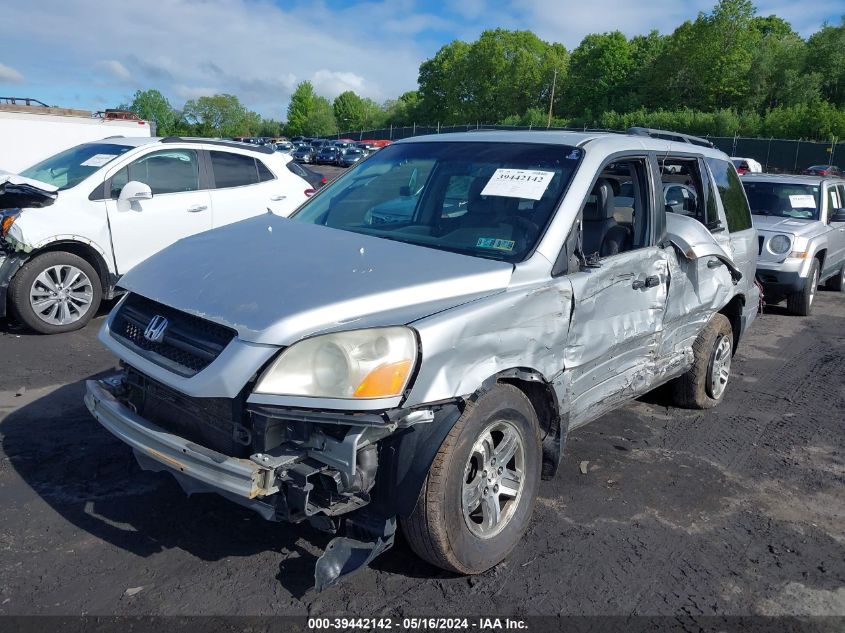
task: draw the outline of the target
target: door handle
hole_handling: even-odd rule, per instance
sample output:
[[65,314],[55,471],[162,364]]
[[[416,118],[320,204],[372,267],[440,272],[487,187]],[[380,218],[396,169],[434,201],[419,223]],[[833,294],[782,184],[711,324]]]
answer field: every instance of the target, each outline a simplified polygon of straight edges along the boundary
[[632,289],[639,290],[645,288],[651,288],[660,285],[660,278],[654,274],[653,276],[649,276],[644,280],[637,279],[632,282]]
[[275,195],[277,196],[273,196],[269,199],[272,201],[280,201],[286,199],[287,196],[283,195]]
[[189,212],[194,213],[203,211],[207,209],[207,205],[193,205],[186,210]]
[[720,260],[714,258],[709,260],[708,259],[707,266],[709,269],[713,269],[717,268],[723,264]]

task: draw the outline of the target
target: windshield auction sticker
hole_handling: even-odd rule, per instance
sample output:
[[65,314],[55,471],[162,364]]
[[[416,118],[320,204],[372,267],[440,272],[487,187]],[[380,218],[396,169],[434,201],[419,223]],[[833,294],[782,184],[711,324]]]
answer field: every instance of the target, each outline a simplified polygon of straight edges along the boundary
[[481,192],[481,196],[498,196],[539,200],[547,188],[554,176],[555,172],[535,170],[505,169],[497,169],[494,173]]
[[816,205],[814,196],[806,194],[801,194],[799,195],[790,195],[789,197],[791,206],[793,209],[804,208],[811,208],[815,209]]
[[81,166],[96,167],[100,167],[104,165],[113,159],[117,157],[117,155],[105,154],[97,154],[92,156],[85,161],[81,163]]

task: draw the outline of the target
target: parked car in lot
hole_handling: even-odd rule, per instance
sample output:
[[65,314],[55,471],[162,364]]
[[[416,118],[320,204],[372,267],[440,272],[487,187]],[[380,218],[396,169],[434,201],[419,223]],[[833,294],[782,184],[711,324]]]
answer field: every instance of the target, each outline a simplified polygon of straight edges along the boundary
[[795,314],[805,316],[810,313],[818,285],[824,281],[833,290],[842,291],[845,272],[845,181],[839,178],[812,176],[766,175],[746,175],[743,179],[755,226],[759,235],[757,275],[763,286],[767,302],[776,304],[786,299],[788,309]]
[[337,165],[341,151],[339,148],[332,146],[325,146],[318,151],[315,160],[315,164],[333,165]]
[[842,170],[837,166],[829,165],[815,165],[807,168],[801,173],[804,175],[827,176],[833,176],[842,177]]
[[749,173],[762,173],[763,171],[762,165],[756,160],[751,158],[731,157],[731,161],[733,162],[738,174],[743,175]]
[[305,191],[305,195],[309,197],[328,182],[328,180],[323,174],[316,172],[293,161],[286,163],[289,170],[309,183],[311,188]]
[[338,154],[336,161],[336,165],[343,167],[351,167],[366,157],[366,153],[362,150],[357,148],[347,148]]
[[281,141],[273,143],[273,149],[278,152],[290,154],[295,150],[294,146],[292,143],[285,141]]
[[[132,447],[143,468],[172,473],[189,492],[215,491],[276,521],[304,521],[337,535],[316,564],[316,586],[322,589],[391,546],[398,520],[414,552],[434,565],[463,574],[481,573],[504,559],[521,539],[530,521],[540,479],[555,474],[569,432],[669,380],[679,405],[706,409],[720,403],[729,384],[732,354],[756,316],[759,294],[754,279],[757,241],[742,186],[729,158],[699,138],[634,128],[627,134],[550,132],[491,132],[417,137],[392,144],[328,185],[289,219],[263,216],[180,242],[135,268],[122,282],[129,292],[110,314],[99,339],[124,362],[123,372],[87,384],[86,406],[105,427]],[[662,183],[692,179],[700,204],[683,214],[666,211]],[[414,198],[412,215],[374,223],[372,210],[391,199]],[[631,183],[630,207],[619,209],[613,191]]]
[[8,312],[32,329],[48,334],[81,328],[94,316],[103,297],[112,298],[118,278],[150,255],[182,238],[269,211],[285,216],[306,199],[309,183],[285,168],[290,159],[269,149],[232,142],[206,139],[116,137],[73,147],[21,172],[21,176],[7,176],[0,195],[0,317]]
[[295,161],[299,163],[314,163],[316,156],[316,150],[309,145],[300,145],[292,152],[292,156]]

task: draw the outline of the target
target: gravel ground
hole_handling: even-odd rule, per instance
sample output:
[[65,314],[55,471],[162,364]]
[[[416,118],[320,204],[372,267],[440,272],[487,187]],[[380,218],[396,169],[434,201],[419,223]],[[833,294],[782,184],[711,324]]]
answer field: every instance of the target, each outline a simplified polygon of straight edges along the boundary
[[788,614],[845,615],[845,438],[842,431],[845,418],[845,295],[820,291],[812,318],[795,318],[776,308],[759,320],[737,354],[725,402],[712,411],[685,411],[666,406],[663,394],[651,394],[571,434],[559,476],[542,484],[534,519],[524,540],[506,561],[483,575],[469,578],[448,574],[417,560],[403,541],[357,576],[318,595],[311,590],[313,562],[329,538],[309,527],[271,524],[248,511],[209,494],[187,498],[169,476],[139,471],[129,449],[99,426],[82,405],[84,379],[104,373],[116,364],[95,338],[106,311],[83,331],[50,337],[36,336],[0,323],[0,501],[4,510],[0,531],[0,614],[286,614],[382,616],[449,615],[614,614],[629,615]]

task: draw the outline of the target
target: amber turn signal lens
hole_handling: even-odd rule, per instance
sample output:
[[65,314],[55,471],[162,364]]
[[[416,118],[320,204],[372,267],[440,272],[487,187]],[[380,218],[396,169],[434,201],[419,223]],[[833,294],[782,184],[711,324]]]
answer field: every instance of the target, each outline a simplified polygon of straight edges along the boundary
[[388,397],[398,395],[403,387],[411,369],[411,359],[383,365],[371,371],[358,386],[353,395],[358,398]]
[[0,236],[5,236],[8,232],[13,224],[17,216],[15,215],[9,215],[11,216],[4,217],[0,223]]

